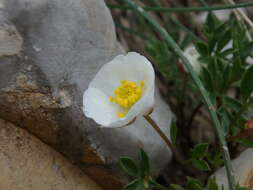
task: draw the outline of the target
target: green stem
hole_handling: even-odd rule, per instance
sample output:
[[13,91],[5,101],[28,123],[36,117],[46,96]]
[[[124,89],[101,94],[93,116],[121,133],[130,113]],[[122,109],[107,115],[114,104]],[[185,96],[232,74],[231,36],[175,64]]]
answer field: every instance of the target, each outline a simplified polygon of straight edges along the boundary
[[176,161],[177,162],[183,166],[185,166],[181,169],[183,169],[183,171],[188,173],[192,175],[194,174],[195,170],[195,169],[190,166],[187,165],[187,163],[182,156],[177,150],[174,146],[172,142],[170,140],[163,132],[152,118],[148,115],[144,116],[144,117],[149,123],[157,133],[164,141],[170,149],[171,150]]
[[143,8],[137,5],[131,0],[121,0],[125,2],[129,5],[129,6],[137,12],[149,22],[161,35],[167,43],[181,59],[183,63],[186,67],[199,90],[207,107],[213,122],[214,126],[222,151],[226,170],[229,184],[230,190],[235,190],[235,185],[236,185],[234,176],[230,157],[229,152],[223,131],[219,120],[216,114],[216,109],[212,103],[211,101],[208,93],[204,87],[200,79],[194,71],[192,66],[188,59],[185,57],[183,52],[178,45],[173,39],[167,32],[164,28],[159,25],[158,22],[145,12]]
[[[150,7],[146,6],[142,8],[146,11],[163,12],[194,12],[211,11],[216,10],[231,9],[244,7],[253,6],[253,3],[251,2],[247,2],[249,3],[240,3],[233,5],[224,5],[208,7],[199,7],[181,8],[173,8],[155,7]],[[115,8],[127,10],[131,9],[135,9],[133,7],[129,6],[122,5],[116,4],[108,4],[106,5],[110,8]]]
[[149,123],[157,133],[164,141],[170,149],[178,162],[183,165],[185,165],[184,161],[180,154],[178,153],[173,144],[170,140],[163,132],[152,118],[148,115],[147,115],[143,117],[149,122]]

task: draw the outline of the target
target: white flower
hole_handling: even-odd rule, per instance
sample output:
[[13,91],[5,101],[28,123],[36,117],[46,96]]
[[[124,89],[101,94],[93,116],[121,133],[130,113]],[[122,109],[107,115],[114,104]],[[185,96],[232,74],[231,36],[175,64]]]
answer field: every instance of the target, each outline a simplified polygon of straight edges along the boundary
[[84,93],[83,98],[83,110],[85,115],[104,127],[117,127],[124,126],[130,123],[138,116],[148,114],[153,107],[154,101],[154,82],[155,76],[153,68],[150,62],[143,56],[134,52],[130,52],[126,55],[120,55],[116,57],[111,61],[103,66],[91,82],[88,88]]
[[[199,55],[199,54],[196,49],[193,45],[188,46],[184,51],[184,54],[185,56],[190,62],[194,70],[197,74],[200,74],[201,70],[201,64],[199,60],[198,61]],[[187,70],[186,67],[185,70]]]

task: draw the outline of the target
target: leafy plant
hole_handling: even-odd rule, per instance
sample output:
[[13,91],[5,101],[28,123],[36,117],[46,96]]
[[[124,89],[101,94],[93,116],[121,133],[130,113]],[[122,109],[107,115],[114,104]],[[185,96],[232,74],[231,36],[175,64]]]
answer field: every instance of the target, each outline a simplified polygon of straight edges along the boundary
[[[235,185],[235,181],[231,169],[228,147],[237,153],[237,146],[253,147],[253,129],[245,127],[245,123],[252,119],[252,113],[253,99],[252,95],[253,91],[253,67],[248,60],[252,57],[253,47],[252,36],[244,22],[231,15],[229,20],[224,22],[220,20],[211,12],[209,12],[205,23],[198,27],[202,30],[198,34],[190,27],[186,26],[180,22],[180,16],[168,13],[173,10],[160,7],[154,7],[146,6],[143,10],[132,1],[126,0],[122,1],[128,3],[126,9],[135,10],[138,22],[136,29],[138,33],[144,36],[141,40],[144,52],[150,57],[155,64],[160,77],[167,89],[164,94],[177,118],[170,126],[170,134],[173,154],[175,163],[182,166],[182,171],[186,172],[185,176],[190,175],[187,179],[183,186],[171,183],[170,187],[175,190],[219,190],[224,189],[216,184],[215,179],[208,179],[208,176],[224,164],[227,168],[231,190],[241,190],[246,189]],[[141,189],[146,189],[150,188],[161,189],[167,189],[156,182],[151,177],[147,156],[142,150],[141,160],[140,164],[135,164],[135,162],[125,157],[125,166],[121,164],[123,169],[128,162],[128,169],[124,169],[134,180],[124,188]],[[211,116],[207,118],[213,121],[212,125],[216,133],[219,143],[207,142],[196,143],[192,141],[188,134],[194,123],[195,118],[208,111]],[[200,65],[201,69],[200,73],[196,73],[192,67],[194,66],[185,56],[182,50],[192,44],[198,53],[198,59],[196,64]],[[143,2],[152,6],[161,6],[161,1],[157,0],[148,0]],[[156,12],[155,18],[149,15],[144,10]],[[207,176],[204,180],[196,178],[200,174]],[[201,7],[212,10],[205,1],[200,0],[207,7]],[[190,21],[191,17],[183,17]],[[167,10],[167,14],[161,14]],[[183,9],[177,8],[178,12]],[[159,23],[155,20],[160,18]],[[189,168],[193,170],[189,172]],[[177,151],[179,149],[184,151]]]
[[126,190],[142,190],[151,188],[158,189],[165,189],[165,187],[164,187],[155,181],[151,176],[150,162],[147,154],[141,148],[140,152],[139,157],[140,155],[140,159],[138,164],[130,158],[126,157],[121,157],[120,160],[120,165],[123,170],[130,176],[134,178],[135,179],[128,184],[123,188]]

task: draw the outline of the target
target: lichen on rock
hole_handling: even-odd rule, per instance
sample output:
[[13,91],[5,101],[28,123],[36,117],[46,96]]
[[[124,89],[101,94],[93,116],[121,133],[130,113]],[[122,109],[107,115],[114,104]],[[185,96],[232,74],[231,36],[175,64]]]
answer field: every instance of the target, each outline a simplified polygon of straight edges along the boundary
[[[132,126],[125,128],[102,130],[91,120],[85,117],[82,111],[82,96],[89,83],[101,66],[118,54],[122,52],[119,48],[111,15],[103,0],[44,0],[40,1],[28,0],[1,0],[3,6],[0,11],[0,16],[5,24],[13,26],[20,36],[15,38],[15,47],[15,54],[6,53],[0,57],[0,118],[10,121],[16,125],[25,129],[64,155],[70,160],[87,171],[90,176],[107,189],[120,189],[123,179],[117,164],[120,156],[126,156],[137,157],[139,147],[144,148],[150,156],[154,169],[153,174],[157,174],[170,161],[171,153],[161,139],[147,124],[144,120],[140,119]],[[169,108],[160,97],[157,90],[155,101],[155,109],[152,116],[169,136],[169,126],[172,116]]]

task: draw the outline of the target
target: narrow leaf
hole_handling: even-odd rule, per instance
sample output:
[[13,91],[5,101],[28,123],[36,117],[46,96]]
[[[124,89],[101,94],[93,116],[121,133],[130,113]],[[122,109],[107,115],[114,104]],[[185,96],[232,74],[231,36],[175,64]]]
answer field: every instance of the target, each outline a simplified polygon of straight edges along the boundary
[[207,189],[210,190],[219,190],[219,188],[216,182],[215,183],[215,179],[209,179],[208,181],[208,185]]
[[250,67],[249,67],[243,77],[241,84],[241,92],[244,99],[245,100],[249,97],[253,90],[253,65]]
[[120,165],[123,170],[129,175],[133,177],[137,177],[139,172],[136,164],[131,158],[126,157],[122,157],[121,159],[120,157]]
[[195,158],[199,158],[197,159],[204,158],[206,156],[208,149],[209,144],[207,143],[201,143],[203,144],[199,144],[195,145],[194,149],[192,151],[192,157]]
[[247,147],[253,147],[253,140],[248,139],[244,138],[243,138],[236,141],[243,145]]
[[240,53],[241,58],[245,58],[250,55],[253,51],[253,41],[249,43],[241,53],[241,55]]
[[211,74],[207,69],[203,67],[202,70],[203,74],[202,72],[202,79],[205,85],[205,86],[209,92],[213,92],[214,90],[213,78]]
[[176,125],[176,121],[173,120],[171,124],[170,130],[170,134],[172,142],[175,146],[176,142],[176,141],[178,129]]
[[226,92],[228,89],[230,84],[231,70],[232,70],[230,66],[228,65],[227,65],[224,70],[222,74],[223,81],[220,83],[222,84],[221,86],[221,90],[223,93],[227,93]]
[[231,74],[230,82],[232,83],[242,79],[242,76],[244,72],[244,68],[242,66],[241,60],[238,56],[233,63]]
[[188,177],[187,178],[188,180],[186,185],[186,189],[189,190],[204,190],[204,187],[202,183],[198,180],[194,178]]
[[149,175],[150,171],[150,165],[148,156],[144,151],[142,148],[140,151],[140,158],[141,156],[140,164],[140,168],[142,176],[146,176]]
[[237,99],[227,96],[223,99],[224,104],[234,111],[239,112],[242,106],[242,105]]
[[225,57],[234,53],[236,50],[232,49],[234,48],[230,48],[225,50],[220,54],[221,57]]
[[199,54],[203,56],[208,55],[208,49],[207,45],[203,42],[197,42],[195,46],[197,51],[199,52]]
[[128,184],[124,187],[124,190],[145,190],[145,188],[141,180],[137,179]]
[[222,50],[228,43],[231,39],[232,34],[230,30],[227,30],[220,39],[217,46],[217,50],[218,52]]
[[205,171],[209,171],[210,169],[209,165],[208,164],[205,160],[202,160],[192,159],[192,163],[194,167],[200,170]]

